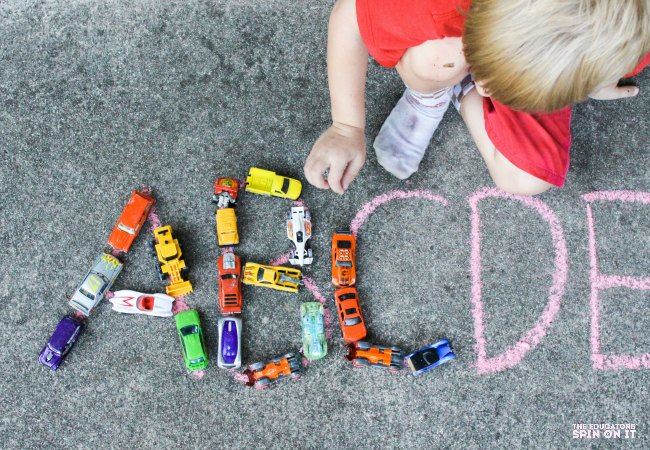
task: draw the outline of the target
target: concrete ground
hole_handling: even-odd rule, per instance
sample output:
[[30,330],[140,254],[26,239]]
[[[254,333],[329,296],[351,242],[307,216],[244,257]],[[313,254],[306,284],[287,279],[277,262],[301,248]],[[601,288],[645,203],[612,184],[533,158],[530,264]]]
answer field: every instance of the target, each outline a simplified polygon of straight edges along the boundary
[[[447,336],[457,352],[457,360],[422,377],[354,368],[345,359],[339,325],[335,322],[328,357],[310,365],[304,379],[261,391],[247,388],[216,366],[217,282],[214,265],[218,254],[210,189],[217,176],[243,177],[253,165],[301,178],[304,158],[330,118],[325,68],[326,25],[332,1],[186,0],[182,1],[8,0],[0,2],[0,238],[4,270],[0,274],[2,362],[0,443],[2,448],[384,448],[471,448],[650,447],[649,292],[620,287],[601,292],[599,340],[603,355],[628,355],[625,364],[647,364],[645,369],[598,370],[592,362],[592,317],[587,205],[581,195],[596,191],[623,190],[649,192],[650,74],[639,75],[640,98],[614,102],[589,102],[574,107],[572,163],[565,188],[552,190],[537,199],[549,208],[541,215],[531,202],[489,197],[480,201],[480,250],[472,234],[471,195],[493,184],[461,120],[453,110],[448,113],[418,173],[403,183],[381,169],[372,150],[360,177],[343,197],[305,185],[303,197],[313,213],[315,263],[305,270],[332,307],[329,244],[333,230],[347,227],[366,202],[394,190],[429,190],[448,204],[416,198],[382,204],[360,227],[358,287],[371,341],[413,350]],[[39,365],[36,358],[59,319],[71,310],[66,303],[103,245],[132,188],[153,186],[160,216],[178,232],[195,289],[187,301],[200,311],[213,363],[200,381],[186,375],[172,319],[117,315],[106,300],[89,319],[85,331],[60,370],[53,374]],[[650,224],[648,204],[600,201],[593,204],[599,267],[604,274],[650,277]],[[245,286],[244,363],[275,357],[300,347],[299,303],[313,299],[307,288],[294,295]],[[235,250],[247,261],[269,262],[288,250],[283,221],[290,202],[243,193],[237,211],[242,244]],[[368,140],[372,140],[403,88],[395,74],[372,63],[368,88]],[[115,288],[162,291],[147,244],[148,234],[137,239]],[[574,424],[635,424],[635,439],[573,439]],[[482,298],[473,287],[472,242],[481,257]],[[546,221],[557,218],[555,236]],[[510,348],[503,360],[492,359]]]

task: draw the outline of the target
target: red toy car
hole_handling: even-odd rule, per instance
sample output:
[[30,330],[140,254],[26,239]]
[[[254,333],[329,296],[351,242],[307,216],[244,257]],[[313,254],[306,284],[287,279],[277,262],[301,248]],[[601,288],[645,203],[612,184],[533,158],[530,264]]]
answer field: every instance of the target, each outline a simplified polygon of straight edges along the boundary
[[212,201],[218,205],[218,208],[225,208],[231,206],[235,206],[238,192],[238,182],[234,178],[226,177],[219,177],[214,184],[214,192]]
[[338,231],[333,235],[332,242],[332,282],[336,287],[349,286],[353,286],[356,281],[355,259],[356,251],[356,241],[354,235],[349,231]]
[[335,291],[335,300],[339,318],[341,325],[344,341],[349,343],[358,341],[364,338],[367,332],[360,307],[357,290],[353,287],[345,287]]
[[367,342],[360,341],[353,344],[349,344],[348,348],[349,352],[345,359],[352,361],[355,367],[374,366],[388,369],[392,372],[396,372],[402,368],[404,359],[402,351],[397,347],[390,347],[371,344]]
[[127,252],[140,231],[154,203],[154,199],[138,191],[133,191],[131,196],[109,237],[108,244],[117,251]]
[[240,258],[233,253],[225,253],[218,258],[219,294],[219,303],[222,314],[240,314],[242,311],[242,302],[241,281],[240,277],[241,273],[241,267]]

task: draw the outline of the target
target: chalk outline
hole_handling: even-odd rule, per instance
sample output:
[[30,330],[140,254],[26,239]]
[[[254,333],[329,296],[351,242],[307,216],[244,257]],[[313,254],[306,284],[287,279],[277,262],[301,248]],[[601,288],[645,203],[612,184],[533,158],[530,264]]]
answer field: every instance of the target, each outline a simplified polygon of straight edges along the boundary
[[[519,364],[526,354],[537,346],[546,335],[559,310],[568,276],[568,254],[563,229],[559,220],[551,208],[539,199],[527,196],[509,194],[497,188],[484,188],[473,193],[468,199],[471,210],[471,254],[470,258],[471,274],[471,292],[473,307],[472,312],[475,328],[475,349],[477,353],[477,370],[479,374],[486,374],[503,371]],[[529,329],[523,337],[500,354],[492,357],[487,357],[485,331],[485,317],[481,296],[482,286],[481,279],[480,234],[480,213],[478,209],[478,203],[485,198],[498,198],[515,200],[527,207],[536,210],[540,215],[550,226],[552,239],[555,250],[555,269],[547,303],[540,317],[533,327]]]
[[590,278],[591,286],[590,303],[591,319],[590,336],[592,368],[596,370],[617,370],[623,368],[637,370],[650,368],[650,353],[643,353],[639,355],[609,355],[602,353],[600,343],[600,312],[601,306],[600,302],[599,291],[616,287],[624,287],[637,290],[650,290],[650,277],[640,277],[607,275],[599,273],[597,255],[595,222],[593,216],[592,203],[599,201],[617,201],[625,203],[640,203],[650,205],[650,193],[624,190],[617,191],[597,191],[582,195],[582,199],[586,202],[590,263]]

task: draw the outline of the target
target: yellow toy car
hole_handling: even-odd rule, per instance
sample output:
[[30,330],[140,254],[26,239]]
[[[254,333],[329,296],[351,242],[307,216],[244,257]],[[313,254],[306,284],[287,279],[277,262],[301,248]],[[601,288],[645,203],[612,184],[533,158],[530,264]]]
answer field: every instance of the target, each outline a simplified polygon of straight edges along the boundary
[[171,296],[176,297],[182,296],[191,293],[193,289],[190,281],[184,280],[182,272],[186,267],[184,260],[181,259],[182,253],[177,239],[173,239],[171,226],[163,226],[154,230],[154,234],[157,243],[155,246],[156,254],[160,265],[159,270],[162,279],[169,278],[170,283],[166,288],[166,293]]
[[263,195],[268,195],[296,200],[300,195],[302,187],[302,183],[298,180],[279,175],[272,171],[252,167],[249,172],[246,182],[246,191]]
[[218,238],[218,243],[220,247],[238,245],[239,243],[239,239],[237,227],[237,221],[234,208],[224,208],[216,210],[216,227]]
[[280,266],[267,266],[250,262],[245,264],[243,279],[244,284],[262,286],[278,290],[290,292],[298,292],[298,288],[302,277],[301,271],[298,269]]

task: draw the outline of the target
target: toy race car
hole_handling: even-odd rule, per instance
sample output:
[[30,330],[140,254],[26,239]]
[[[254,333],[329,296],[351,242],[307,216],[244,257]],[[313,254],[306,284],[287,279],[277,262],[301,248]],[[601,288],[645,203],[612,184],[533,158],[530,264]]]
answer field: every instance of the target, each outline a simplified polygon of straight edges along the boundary
[[240,258],[233,253],[225,253],[218,258],[219,296],[219,305],[222,314],[240,314],[242,311],[242,303],[241,280],[240,276],[241,272],[241,267]]
[[263,195],[268,195],[296,200],[300,195],[302,187],[302,183],[298,180],[278,175],[275,172],[258,168],[252,167],[249,171],[246,183],[246,191]]
[[298,288],[300,284],[302,275],[299,269],[280,266],[267,266],[249,262],[245,264],[244,271],[243,280],[244,284],[262,286],[278,290],[290,292],[298,292]]
[[341,326],[343,338],[345,342],[355,342],[365,338],[367,332],[361,310],[356,288],[352,287],[341,288],[335,291],[335,301]]
[[242,321],[240,318],[231,318],[221,317],[218,321],[218,333],[219,337],[218,354],[218,358],[217,363],[218,367],[228,369],[241,367],[241,354],[242,348],[241,343]]
[[404,359],[402,351],[397,347],[390,347],[374,345],[364,341],[360,341],[348,346],[349,352],[345,359],[352,361],[355,367],[374,366],[388,369],[392,372],[396,372],[402,368]]
[[123,268],[123,264],[116,258],[104,251],[98,258],[91,269],[85,277],[83,282],[77,289],[73,295],[69,303],[75,309],[88,316],[96,306],[103,298],[107,289],[108,291]]
[[192,371],[201,370],[207,367],[209,361],[206,349],[198,312],[192,309],[176,314],[175,319],[176,326],[182,348],[182,352],[185,364],[188,370]]
[[169,284],[166,288],[166,293],[171,296],[176,297],[182,296],[191,293],[193,289],[191,282],[184,279],[183,274],[186,270],[185,262],[182,258],[182,252],[178,240],[172,236],[172,226],[163,226],[154,230],[154,235],[156,239],[155,249],[159,265],[159,274],[162,280],[169,278]]
[[254,386],[258,389],[266,388],[271,384],[287,378],[296,379],[300,378],[303,373],[302,363],[300,354],[296,353],[289,353],[281,357],[273,359],[268,362],[260,362],[249,365],[247,369],[243,372],[248,378],[247,386]]
[[212,201],[217,204],[219,209],[235,206],[239,187],[237,180],[229,177],[219,177],[214,184],[214,191]]
[[239,239],[237,225],[237,220],[234,208],[224,208],[222,209],[217,209],[216,214],[216,228],[218,240],[219,247],[239,245]]
[[311,217],[310,212],[303,207],[292,207],[288,214],[287,225],[287,234],[289,238],[293,243],[293,247],[290,253],[289,262],[294,265],[307,265],[313,263],[313,257],[312,250],[308,242],[311,237]]
[[323,358],[327,353],[327,343],[324,322],[324,308],[322,304],[318,302],[307,302],[301,304],[300,310],[301,314],[303,353],[308,360],[315,360]]
[[332,282],[336,287],[349,286],[353,286],[356,281],[355,259],[356,255],[356,241],[354,235],[349,231],[338,231],[333,235],[332,242]]
[[73,346],[83,328],[83,324],[72,316],[65,316],[59,323],[46,345],[40,353],[39,358],[39,362],[54,371],[56,371]]
[[413,376],[417,376],[455,358],[455,354],[452,349],[448,339],[443,339],[435,343],[409,354],[404,358],[407,365],[411,370]]
[[127,252],[140,231],[154,203],[154,199],[138,191],[133,192],[109,237],[108,244],[117,251]]
[[130,314],[141,314],[160,317],[171,317],[173,304],[176,298],[163,294],[147,294],[129,290],[115,291],[113,297],[108,300],[113,304],[113,310],[121,313]]

